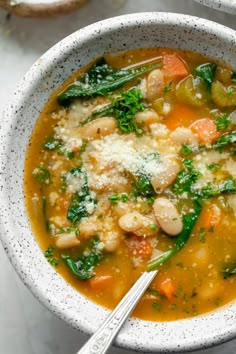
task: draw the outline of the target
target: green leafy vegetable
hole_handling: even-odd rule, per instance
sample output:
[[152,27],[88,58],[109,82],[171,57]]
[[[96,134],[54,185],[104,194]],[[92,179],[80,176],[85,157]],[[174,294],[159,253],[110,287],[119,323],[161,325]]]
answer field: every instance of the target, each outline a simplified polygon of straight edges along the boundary
[[54,246],[52,245],[50,245],[46,251],[45,250],[44,255],[46,258],[51,257],[54,255],[54,251],[53,253],[54,249]]
[[44,255],[47,259],[48,257],[48,262],[52,265],[56,267],[56,265],[57,267],[59,263],[58,259],[57,259],[53,257],[54,255],[54,246],[52,245],[51,244],[45,252],[44,251]]
[[45,143],[43,147],[44,147],[44,149],[51,151],[57,151],[58,155],[63,155],[67,157],[68,159],[72,159],[73,158],[75,154],[73,151],[69,151],[66,146],[67,145],[63,144],[60,140],[53,138],[55,137],[50,137]]
[[204,80],[208,87],[212,87],[211,86],[213,82],[216,69],[216,65],[211,63],[207,63],[199,66],[195,69],[195,72],[197,76],[202,78]]
[[163,92],[165,94],[171,91],[173,87],[173,83],[171,80],[168,85],[164,87]]
[[223,275],[224,279],[227,279],[232,276],[236,274],[236,262],[233,262],[227,265],[223,268]]
[[87,178],[87,174],[86,172],[81,170],[80,168],[76,167],[69,172],[71,175],[80,179],[82,185],[80,191],[79,191],[73,195],[68,209],[67,216],[68,220],[69,220],[73,223],[79,221],[84,217],[88,216],[88,205],[94,204],[93,205],[95,209],[96,201],[93,196],[92,196],[88,187]]
[[122,93],[118,98],[110,97],[112,102],[112,103],[99,110],[93,112],[92,116],[85,120],[82,124],[82,126],[100,117],[110,115],[114,116],[117,120],[118,127],[122,132],[127,134],[133,132],[139,135],[143,132],[135,120],[136,113],[145,109],[145,107],[140,89],[134,88]]
[[105,58],[101,58],[90,68],[88,72],[83,75],[80,80],[71,85],[62,93],[58,97],[58,102],[62,105],[67,105],[72,99],[80,97],[92,97],[98,95],[106,95],[111,92],[123,86],[128,82],[137,77],[149,71],[162,65],[161,61],[151,64],[131,69],[117,69],[112,67],[106,62]]
[[184,155],[188,155],[192,153],[192,151],[193,153],[192,148],[189,144],[186,143],[182,144],[181,151],[181,153]]
[[205,242],[206,229],[205,228],[201,228],[200,230],[199,237],[199,241],[203,243]]
[[214,118],[214,123],[215,123],[217,127],[217,131],[223,130],[227,129],[230,124],[231,124],[231,120],[229,116],[226,114],[224,114],[220,116],[215,119]]
[[51,179],[50,173],[46,168],[42,162],[38,167],[33,170],[33,175],[40,184],[50,185]]
[[111,202],[113,205],[117,205],[119,201],[126,202],[127,202],[127,201],[129,198],[127,194],[126,193],[123,193],[119,194],[114,194],[109,196],[108,198]]
[[234,144],[236,141],[236,132],[232,132],[221,136],[212,146],[213,148],[217,148],[217,149],[221,150],[230,144]]
[[190,236],[194,226],[201,212],[202,208],[202,204],[200,200],[196,201],[196,206],[194,212],[187,214],[183,216],[183,229],[182,231],[176,239],[174,246],[169,250],[165,252],[159,257],[157,259],[151,260],[148,264],[148,271],[149,271],[153,270],[162,265],[162,264],[170,259],[182,249],[187,242]]
[[235,193],[236,191],[236,181],[232,179],[226,179],[226,180],[221,182],[219,185],[213,186],[210,183],[206,186],[201,189],[202,190],[197,193],[204,199],[208,199],[215,196],[222,194],[229,193]]
[[44,144],[44,149],[52,151],[56,150],[61,144],[59,140],[55,139],[54,137],[50,137]]
[[96,238],[95,239],[91,241],[89,248],[90,248],[90,252],[87,256],[83,256],[81,257],[76,261],[68,255],[61,255],[62,258],[67,266],[73,274],[77,277],[82,280],[87,280],[95,276],[97,274],[93,272],[94,267],[98,264],[102,257],[102,255],[101,251],[97,247],[100,242],[100,240]]
[[217,163],[213,163],[211,164],[207,164],[206,166],[208,170],[213,171],[217,171],[221,168],[221,164]]
[[192,187],[193,185],[198,179],[201,175],[201,173],[195,169],[191,159],[184,159],[183,162],[185,169],[179,172],[175,181],[171,189],[175,193],[180,195],[186,192],[191,193],[193,193]]
[[156,194],[155,193],[155,192],[149,178],[147,176],[143,175],[141,175],[138,179],[136,183],[134,185],[134,192],[133,192],[135,197],[139,196],[148,197],[150,198],[151,197]]

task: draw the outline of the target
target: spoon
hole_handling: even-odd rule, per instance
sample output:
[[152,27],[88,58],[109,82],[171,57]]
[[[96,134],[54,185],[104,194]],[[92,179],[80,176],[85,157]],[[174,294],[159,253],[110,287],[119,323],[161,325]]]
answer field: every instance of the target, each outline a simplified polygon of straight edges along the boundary
[[138,279],[116,307],[110,314],[100,327],[91,337],[85,344],[76,354],[105,354],[109,348],[124,323],[129,315],[133,310],[143,294],[158,272],[158,270],[154,270],[149,272],[143,272],[139,279]]

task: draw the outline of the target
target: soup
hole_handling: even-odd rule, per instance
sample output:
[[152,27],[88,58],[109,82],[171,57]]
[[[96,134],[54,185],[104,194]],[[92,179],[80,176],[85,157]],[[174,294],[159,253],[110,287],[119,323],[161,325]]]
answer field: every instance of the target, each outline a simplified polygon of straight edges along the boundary
[[25,193],[27,210],[34,234],[48,261],[71,285],[90,299],[110,309],[114,308],[143,271],[159,268],[158,274],[138,304],[133,315],[146,320],[165,321],[191,317],[213,310],[233,300],[236,294],[236,194],[236,133],[235,129],[236,119],[236,75],[231,69],[195,53],[159,48],[148,48],[106,55],[74,74],[48,101],[36,124],[28,147],[25,165]]

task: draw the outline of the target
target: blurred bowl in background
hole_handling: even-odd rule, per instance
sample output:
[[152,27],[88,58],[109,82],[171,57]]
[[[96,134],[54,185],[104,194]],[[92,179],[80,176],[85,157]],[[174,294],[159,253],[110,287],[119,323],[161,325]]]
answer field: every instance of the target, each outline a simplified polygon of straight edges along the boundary
[[197,2],[201,4],[209,7],[215,9],[229,13],[234,14],[236,14],[236,0],[194,0]]
[[56,16],[64,14],[78,9],[85,4],[89,0],[0,0],[0,7],[12,14],[23,17],[43,17]]

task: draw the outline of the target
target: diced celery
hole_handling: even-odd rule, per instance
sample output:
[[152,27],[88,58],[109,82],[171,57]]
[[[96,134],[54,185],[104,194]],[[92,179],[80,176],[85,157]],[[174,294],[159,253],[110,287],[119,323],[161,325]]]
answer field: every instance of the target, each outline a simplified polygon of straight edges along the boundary
[[232,86],[224,87],[222,83],[218,81],[217,81],[212,84],[211,92],[211,96],[213,101],[217,106],[222,107],[230,107],[235,105],[236,103],[236,86]]
[[189,76],[185,78],[177,85],[176,90],[176,95],[178,100],[182,102],[190,105],[199,107],[203,105],[206,102],[207,98],[206,88],[202,79],[200,78],[195,78],[191,75],[189,75]]

